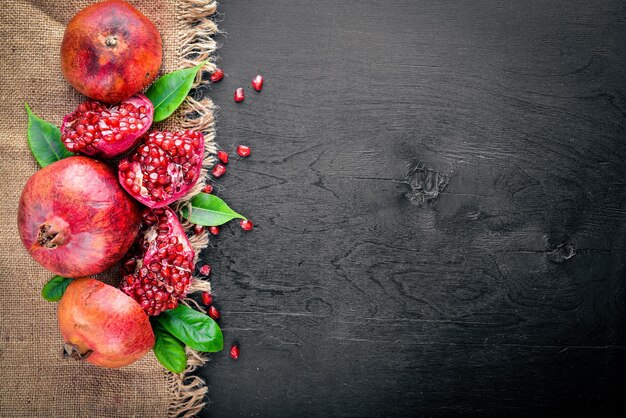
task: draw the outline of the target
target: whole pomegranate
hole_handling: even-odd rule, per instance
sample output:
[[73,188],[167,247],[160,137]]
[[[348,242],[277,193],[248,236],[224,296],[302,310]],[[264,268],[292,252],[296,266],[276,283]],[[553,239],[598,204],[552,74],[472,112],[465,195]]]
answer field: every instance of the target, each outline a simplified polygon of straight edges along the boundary
[[141,220],[140,209],[134,200],[127,195],[119,185],[114,172],[104,163],[83,156],[74,156],[55,162],[34,173],[27,182],[20,198],[18,209],[18,229],[23,244],[33,258],[44,267],[57,274],[67,277],[80,277],[100,273],[116,264],[131,246],[139,230]]
[[126,2],[119,0],[110,0],[93,4],[79,11],[67,25],[61,47],[61,69],[68,82],[81,93],[91,98],[107,103],[117,103],[127,99],[152,83],[160,68],[162,59],[162,41],[156,26],[144,15]]
[[128,158],[121,160],[118,166],[118,175],[120,184],[134,197],[140,202],[151,208],[159,208],[178,200],[190,191],[200,177],[204,154],[204,135],[200,132],[187,130],[179,132],[151,132]]
[[154,107],[148,98],[142,94],[138,94],[117,105],[108,106],[97,101],[89,100],[79,105],[76,110],[64,118],[61,129],[62,133],[62,140],[67,149],[72,152],[105,157],[109,158],[124,153],[136,145],[140,138],[151,126],[153,119]]
[[194,269],[194,251],[175,213],[168,206],[151,210],[146,208],[143,215],[142,233],[139,237],[137,243],[131,250],[123,268],[125,274],[120,285],[124,292],[135,299],[149,315],[157,315],[166,310],[175,308],[179,300],[185,297],[191,285],[192,273]]
[[115,368],[127,365],[143,357],[154,345],[155,339],[148,316],[135,301],[116,288],[91,278],[81,278],[72,281],[67,288],[58,306],[58,321],[61,333],[65,341],[63,354],[79,359],[83,359],[97,366]]

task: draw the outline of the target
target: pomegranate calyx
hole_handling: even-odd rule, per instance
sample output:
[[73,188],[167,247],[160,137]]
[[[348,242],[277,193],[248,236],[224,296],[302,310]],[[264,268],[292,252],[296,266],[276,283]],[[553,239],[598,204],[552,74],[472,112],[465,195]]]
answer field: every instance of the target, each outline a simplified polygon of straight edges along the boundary
[[68,238],[67,233],[69,225],[66,221],[58,217],[54,217],[45,221],[39,228],[36,241],[33,246],[39,246],[51,249],[66,243]]
[[62,354],[63,358],[72,358],[76,360],[84,360],[88,358],[92,354],[93,350],[88,350],[82,354],[77,344],[68,342],[64,342]]

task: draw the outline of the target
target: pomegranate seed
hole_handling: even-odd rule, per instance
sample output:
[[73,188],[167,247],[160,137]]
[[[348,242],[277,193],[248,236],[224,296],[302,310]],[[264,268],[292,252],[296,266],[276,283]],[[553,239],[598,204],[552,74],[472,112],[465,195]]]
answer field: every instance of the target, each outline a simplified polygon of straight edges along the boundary
[[205,232],[205,228],[203,226],[199,225],[194,225],[193,230],[195,235],[199,235]]
[[217,69],[211,74],[210,79],[213,83],[220,81],[223,78],[224,74],[223,70],[219,68],[215,68]]
[[257,75],[252,81],[252,87],[257,91],[261,91],[263,86],[263,82],[264,80],[262,76],[261,75]]
[[237,148],[237,152],[239,156],[244,157],[248,157],[251,153],[251,149],[247,146],[243,145],[239,145]]
[[204,264],[199,270],[201,274],[205,276],[209,276],[211,272],[211,266],[207,264]]
[[217,154],[218,159],[223,163],[226,164],[228,163],[229,156],[227,155],[229,154],[224,151],[220,150]]
[[202,295],[202,300],[204,305],[207,306],[211,305],[212,303],[212,299],[213,299],[211,294],[207,292],[203,292]]
[[224,165],[220,164],[216,164],[213,169],[212,172],[213,176],[217,178],[221,177],[222,176],[226,173],[226,168]]
[[239,345],[235,343],[235,344],[232,345],[230,349],[230,356],[233,360],[237,360],[240,354],[240,350]]
[[209,232],[213,235],[217,236],[219,234],[220,230],[218,226],[210,226],[209,228]]
[[213,306],[210,306],[208,310],[208,314],[212,319],[217,320],[221,317],[221,315],[219,311]]
[[242,102],[245,98],[244,92],[243,88],[237,88],[234,94],[234,98],[235,102]]
[[210,194],[213,190],[213,186],[209,184],[207,184],[202,190],[202,192]]
[[249,231],[253,229],[253,224],[251,221],[247,220],[243,220],[240,222],[241,228],[245,231]]

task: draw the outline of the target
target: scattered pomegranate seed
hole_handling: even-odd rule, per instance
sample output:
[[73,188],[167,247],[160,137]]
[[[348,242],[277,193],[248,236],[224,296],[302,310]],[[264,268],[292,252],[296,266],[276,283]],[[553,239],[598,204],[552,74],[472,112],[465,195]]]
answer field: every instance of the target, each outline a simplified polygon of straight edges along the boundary
[[263,86],[263,82],[264,80],[262,76],[261,75],[257,75],[252,81],[252,87],[257,91],[261,91]]
[[203,226],[199,225],[194,225],[193,230],[195,235],[199,235],[205,232],[205,228]]
[[211,266],[207,264],[204,264],[199,270],[201,274],[205,276],[209,276],[211,272]]
[[249,231],[253,229],[253,223],[249,220],[243,220],[240,222],[241,228],[245,231]]
[[219,234],[220,230],[218,226],[211,226],[209,227],[209,231],[212,235],[216,235],[215,236]]
[[212,319],[217,320],[221,317],[221,315],[219,311],[213,306],[210,306],[208,310],[208,314]]
[[211,74],[210,79],[213,83],[220,81],[223,78],[224,74],[223,70],[219,68],[215,68],[217,69]]
[[234,94],[234,98],[235,102],[242,102],[245,98],[244,92],[243,88],[237,88]]
[[237,152],[239,156],[244,157],[248,157],[251,153],[251,149],[247,146],[243,145],[239,145],[237,148]]
[[220,150],[217,154],[218,159],[223,163],[226,164],[228,163],[229,156],[227,155],[229,154],[224,151]]
[[211,294],[207,292],[203,292],[202,295],[202,300],[204,305],[207,306],[211,305],[212,303],[212,299],[213,299]]
[[240,354],[240,350],[239,345],[235,343],[235,344],[232,345],[230,349],[230,356],[233,360],[237,360]]
[[213,186],[209,184],[208,184],[201,190],[205,193],[212,193],[213,189]]
[[212,173],[214,177],[218,178],[222,176],[226,173],[226,168],[224,165],[217,163],[213,168]]

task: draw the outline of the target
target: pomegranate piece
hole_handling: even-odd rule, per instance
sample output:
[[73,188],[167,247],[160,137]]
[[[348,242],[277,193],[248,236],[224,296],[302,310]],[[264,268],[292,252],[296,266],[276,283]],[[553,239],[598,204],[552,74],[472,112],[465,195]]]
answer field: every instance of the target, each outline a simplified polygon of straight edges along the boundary
[[224,151],[221,150],[217,152],[217,157],[223,164],[227,164],[229,159],[228,153],[227,153]]
[[208,314],[212,319],[217,320],[221,317],[221,315],[219,311],[213,306],[210,306],[208,310]]
[[226,173],[226,168],[224,165],[217,163],[213,168],[212,173],[214,177],[218,178],[222,176]]
[[110,106],[96,101],[90,100],[81,103],[76,110],[64,118],[61,128],[62,135],[61,140],[70,152],[81,153],[94,156],[102,156],[108,158],[119,155],[133,148],[138,142],[141,136],[147,132],[153,121],[154,106],[148,98],[141,93],[119,104]]
[[82,156],[73,156],[53,163],[34,173],[27,182],[20,198],[18,209],[18,229],[20,237],[26,249],[34,260],[55,274],[73,278],[101,273],[119,262],[134,242],[141,224],[141,210],[137,202],[128,196],[120,186],[113,170],[101,161]]
[[166,310],[175,308],[179,300],[185,297],[190,287],[194,268],[194,252],[176,215],[169,207],[154,209],[145,209],[143,216],[142,233],[135,246],[129,253],[128,259],[124,263],[123,268],[124,276],[120,285],[123,292],[135,299],[149,315],[157,315]]
[[203,292],[202,295],[202,300],[204,305],[207,306],[211,305],[213,299],[211,294],[207,292]]
[[232,345],[230,349],[230,356],[233,360],[237,360],[238,359],[240,354],[240,350],[239,345],[235,343],[235,344]]
[[235,102],[242,102],[245,98],[245,96],[243,88],[238,88],[235,90],[234,97]]
[[242,157],[248,157],[251,153],[251,149],[247,146],[243,145],[239,145],[237,148],[237,154]]
[[253,229],[253,224],[251,221],[247,220],[242,220],[240,223],[241,228],[245,231],[249,231]]
[[200,132],[188,130],[180,132],[158,131],[151,132],[138,148],[128,157],[121,160],[118,166],[118,176],[120,183],[128,193],[140,202],[151,208],[164,207],[186,195],[199,179],[204,155],[204,135]]
[[208,184],[201,190],[205,193],[209,193],[208,194],[212,193],[213,189],[213,186],[209,184]]
[[125,1],[109,0],[93,4],[78,12],[67,25],[61,46],[61,69],[64,76],[71,85],[81,93],[91,98],[108,103],[118,103],[127,99],[151,84],[157,75],[162,62],[162,40],[157,28],[147,17]]
[[58,308],[58,322],[64,341],[64,355],[88,362],[101,367],[114,368],[125,366],[141,358],[154,346],[155,338],[148,316],[135,301],[114,287],[92,278],[80,278],[72,281],[61,298]]
[[253,88],[257,91],[261,91],[262,89],[264,80],[262,76],[261,75],[257,75],[252,81],[251,84]]
[[208,265],[203,265],[199,270],[201,274],[205,276],[209,276],[211,272],[211,266],[207,264]]
[[219,81],[224,77],[224,73],[222,69],[218,68],[216,68],[216,70],[212,73],[210,77],[210,81],[214,83]]

